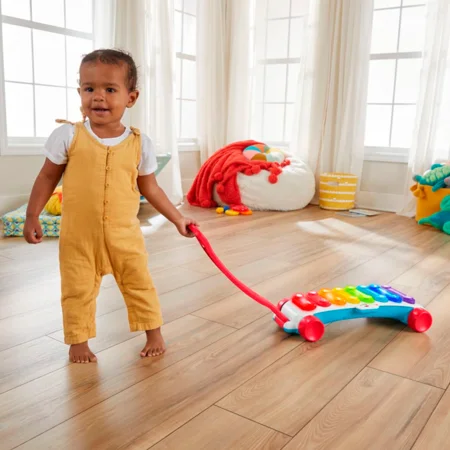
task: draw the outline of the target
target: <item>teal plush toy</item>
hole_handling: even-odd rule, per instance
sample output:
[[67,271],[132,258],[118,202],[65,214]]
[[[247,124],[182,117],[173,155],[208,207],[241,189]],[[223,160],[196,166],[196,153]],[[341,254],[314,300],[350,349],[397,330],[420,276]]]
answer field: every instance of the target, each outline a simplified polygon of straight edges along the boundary
[[450,235],[450,195],[446,195],[441,202],[440,207],[441,205],[441,211],[437,212],[430,216],[419,220],[417,224],[428,224]]
[[432,191],[434,192],[441,188],[446,187],[448,184],[450,176],[450,166],[441,164],[433,164],[430,170],[426,172],[423,176],[419,175],[415,175],[413,179],[423,185],[428,185],[433,186]]

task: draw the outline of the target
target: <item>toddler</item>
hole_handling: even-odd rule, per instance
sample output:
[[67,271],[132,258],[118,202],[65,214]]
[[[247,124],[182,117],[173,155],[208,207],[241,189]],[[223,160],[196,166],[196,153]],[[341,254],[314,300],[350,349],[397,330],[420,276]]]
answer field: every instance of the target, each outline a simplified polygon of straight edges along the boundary
[[29,201],[24,231],[25,240],[33,245],[42,242],[42,232],[38,217],[63,175],[63,209],[59,245],[59,257],[61,278],[63,322],[65,343],[70,345],[70,360],[77,363],[95,362],[96,358],[88,346],[88,340],[96,336],[95,321],[96,300],[102,277],[107,274],[113,273],[127,306],[130,331],[146,331],[147,342],[140,356],[157,356],[165,352],[165,346],[160,328],[163,322],[158,297],[147,266],[147,255],[138,217],[141,194],[163,215],[175,225],[181,235],[192,238],[189,224],[197,225],[195,221],[185,217],[174,207],[156,181],[157,159],[151,140],[137,129],[125,127],[121,122],[125,109],[133,106],[139,97],[136,66],[131,56],[118,50],[105,49],[94,51],[83,58],[80,68],[80,94],[84,121],[74,124],[67,123],[54,130],[46,144],[46,160],[34,184]]

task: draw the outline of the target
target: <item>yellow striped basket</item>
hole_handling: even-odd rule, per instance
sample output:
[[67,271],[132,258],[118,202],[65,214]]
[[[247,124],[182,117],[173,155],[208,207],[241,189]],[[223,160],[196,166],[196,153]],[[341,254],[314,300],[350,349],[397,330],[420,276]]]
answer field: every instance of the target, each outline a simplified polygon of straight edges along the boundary
[[320,175],[319,200],[319,206],[324,209],[331,210],[348,210],[354,208],[355,204],[355,199],[358,179],[355,175],[344,173],[324,173]]

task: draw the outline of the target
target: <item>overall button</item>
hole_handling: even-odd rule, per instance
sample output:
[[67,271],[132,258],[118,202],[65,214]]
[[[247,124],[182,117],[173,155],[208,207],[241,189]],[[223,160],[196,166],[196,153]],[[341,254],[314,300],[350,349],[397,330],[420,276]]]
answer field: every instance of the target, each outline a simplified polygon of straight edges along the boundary
[[111,170],[111,168],[112,167],[108,166],[106,168],[107,171]]
[[108,220],[108,216],[104,216],[104,220]]
[[108,183],[106,183],[105,186],[108,187],[111,185]]

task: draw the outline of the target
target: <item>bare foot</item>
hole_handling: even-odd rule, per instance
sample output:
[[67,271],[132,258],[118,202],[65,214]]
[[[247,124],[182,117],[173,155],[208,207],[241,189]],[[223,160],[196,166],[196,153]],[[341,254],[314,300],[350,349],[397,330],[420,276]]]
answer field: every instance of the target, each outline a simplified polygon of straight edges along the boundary
[[70,346],[69,355],[71,361],[75,363],[83,363],[96,362],[97,360],[96,356],[92,353],[88,345],[88,342],[78,344],[74,344]]
[[166,349],[164,340],[161,333],[161,329],[159,328],[154,330],[147,330],[146,332],[147,338],[147,342],[144,348],[140,353],[141,357],[148,357],[153,356],[153,357],[161,355],[165,352]]

